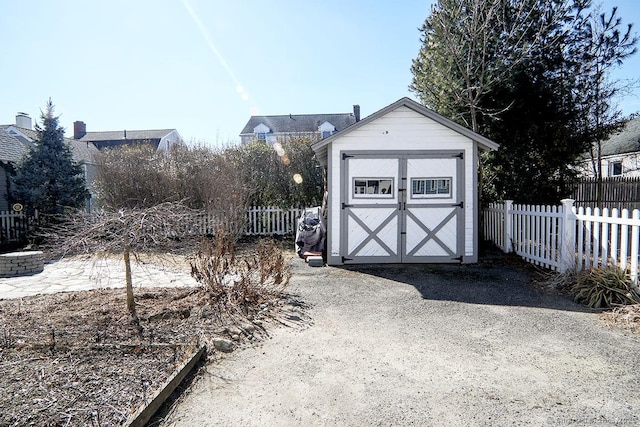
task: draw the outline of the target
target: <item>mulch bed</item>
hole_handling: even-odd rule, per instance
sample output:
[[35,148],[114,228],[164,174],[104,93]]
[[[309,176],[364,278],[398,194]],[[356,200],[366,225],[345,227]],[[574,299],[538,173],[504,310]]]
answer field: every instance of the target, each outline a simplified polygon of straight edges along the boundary
[[[122,425],[192,352],[199,343],[211,343],[214,337],[226,337],[238,347],[267,336],[267,326],[279,322],[287,324],[287,318],[303,319],[304,307],[291,296],[235,310],[224,309],[211,301],[208,293],[201,289],[188,288],[164,288],[158,289],[136,290],[137,311],[144,332],[140,332],[126,308],[125,289],[114,289],[42,295],[14,300],[0,300],[0,426],[115,426]],[[214,346],[209,345],[209,358],[215,358]],[[297,316],[291,316],[291,310],[296,311]]]

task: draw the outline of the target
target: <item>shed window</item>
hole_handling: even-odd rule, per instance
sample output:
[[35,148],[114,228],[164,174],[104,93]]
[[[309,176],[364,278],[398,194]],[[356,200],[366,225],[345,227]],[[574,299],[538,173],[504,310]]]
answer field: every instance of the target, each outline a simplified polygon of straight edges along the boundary
[[610,176],[621,176],[623,175],[623,171],[622,162],[620,161],[610,162]]
[[354,193],[353,196],[357,198],[366,198],[370,197],[379,198],[393,198],[393,178],[354,178],[353,183],[353,189]]
[[451,178],[411,178],[411,198],[447,198],[451,197]]

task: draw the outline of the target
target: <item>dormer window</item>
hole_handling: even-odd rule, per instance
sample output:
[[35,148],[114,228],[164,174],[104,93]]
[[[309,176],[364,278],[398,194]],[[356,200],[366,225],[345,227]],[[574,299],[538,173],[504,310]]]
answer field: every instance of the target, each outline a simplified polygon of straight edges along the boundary
[[322,138],[325,138],[332,135],[336,130],[335,126],[330,123],[331,122],[325,121],[318,128],[318,132],[320,132]]
[[253,129],[255,137],[255,139],[262,141],[267,142],[267,135],[272,131],[267,126],[262,123],[261,123]]

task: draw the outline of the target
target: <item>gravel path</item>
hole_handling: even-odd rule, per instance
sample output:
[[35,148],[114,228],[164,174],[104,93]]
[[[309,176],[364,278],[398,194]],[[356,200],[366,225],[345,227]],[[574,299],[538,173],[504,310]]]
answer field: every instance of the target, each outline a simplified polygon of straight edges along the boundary
[[448,425],[452,426],[575,425],[640,425],[640,336],[608,329],[596,315],[567,300],[531,290],[526,272],[494,262],[471,266],[380,266],[356,269],[310,268],[295,260],[291,291],[312,306],[309,312],[313,320],[309,327],[276,329],[269,340],[256,347],[240,350],[210,367],[164,424],[168,426],[315,426],[361,426]]

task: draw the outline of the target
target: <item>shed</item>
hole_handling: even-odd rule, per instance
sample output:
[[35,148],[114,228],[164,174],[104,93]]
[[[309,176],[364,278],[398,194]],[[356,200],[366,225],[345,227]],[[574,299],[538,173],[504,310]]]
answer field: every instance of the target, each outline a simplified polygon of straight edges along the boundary
[[327,170],[327,261],[329,265],[368,263],[472,263],[478,260],[478,191],[477,175],[480,150],[497,150],[498,144],[464,127],[405,97],[311,146],[318,160]]

